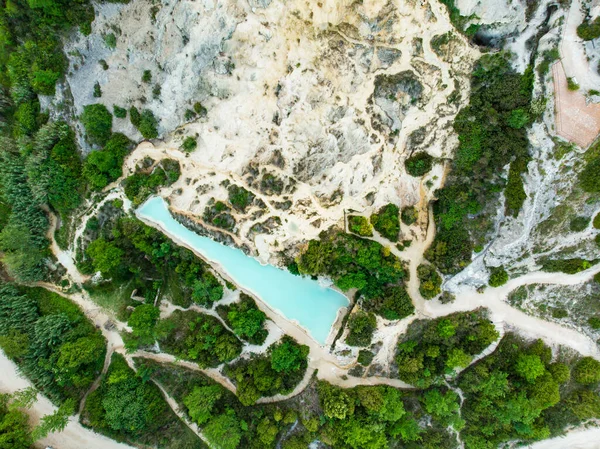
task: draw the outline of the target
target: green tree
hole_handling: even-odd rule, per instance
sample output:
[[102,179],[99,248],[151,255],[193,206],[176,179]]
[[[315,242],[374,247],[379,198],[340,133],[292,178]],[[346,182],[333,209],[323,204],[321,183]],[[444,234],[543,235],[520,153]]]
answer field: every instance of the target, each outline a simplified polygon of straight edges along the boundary
[[490,270],[489,285],[492,287],[498,287],[507,283],[509,278],[508,275],[503,266],[497,267],[491,267]]
[[348,324],[349,332],[346,339],[346,343],[353,346],[368,346],[371,342],[372,337],[377,325],[376,319],[374,314],[360,311],[351,316]]
[[223,394],[222,387],[215,385],[209,386],[195,387],[190,394],[185,397],[183,402],[188,409],[188,413],[194,422],[200,425],[205,424],[211,418],[214,407]]
[[128,325],[131,326],[133,335],[143,340],[143,344],[151,344],[154,339],[154,329],[157,321],[160,315],[160,310],[156,307],[150,304],[143,304],[136,307],[131,314],[128,320]]
[[95,269],[101,272],[103,276],[108,277],[112,276],[116,272],[117,268],[121,265],[123,256],[124,255],[123,251],[112,242],[107,241],[101,237],[89,244],[86,250],[86,254],[91,258]]
[[573,369],[573,377],[575,381],[581,384],[585,385],[594,384],[600,381],[600,362],[591,357],[584,357],[577,362]]
[[206,436],[213,446],[218,449],[236,449],[241,441],[241,431],[239,422],[234,412],[232,410],[211,419],[206,426],[203,431]]
[[81,120],[86,130],[86,134],[90,143],[102,146],[106,144],[110,137],[112,132],[112,115],[103,104],[94,104],[85,106],[81,118]]
[[515,372],[530,383],[534,382],[537,378],[545,373],[545,367],[543,363],[538,355],[520,354],[517,359],[515,367]]
[[275,345],[271,351],[271,367],[277,372],[290,373],[298,370],[306,366],[306,361],[309,351],[308,345],[300,345],[290,337],[285,335],[279,344]]
[[321,406],[325,415],[330,418],[335,418],[343,420],[354,414],[355,406],[354,399],[343,389],[321,381],[317,386],[318,393]]

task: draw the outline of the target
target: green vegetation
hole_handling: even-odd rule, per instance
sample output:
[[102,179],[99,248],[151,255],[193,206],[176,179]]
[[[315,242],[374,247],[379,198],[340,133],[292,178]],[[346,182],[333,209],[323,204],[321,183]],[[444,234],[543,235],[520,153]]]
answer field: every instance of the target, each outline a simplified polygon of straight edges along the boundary
[[[210,271],[205,263],[199,259],[190,251],[174,244],[160,232],[131,217],[117,216],[111,221],[105,223],[98,238],[89,245],[101,239],[100,247],[104,246],[111,257],[102,256],[93,258],[86,252],[77,255],[78,266],[81,271],[88,273],[105,270],[113,282],[96,286],[87,286],[93,299],[97,300],[99,296],[116,298],[116,304],[102,304],[106,307],[110,307],[123,319],[127,320],[126,307],[135,303],[130,297],[132,290],[137,288],[139,296],[145,297],[149,303],[159,300],[167,293],[174,304],[186,307],[195,302],[202,305],[210,305],[221,298],[223,294],[223,286]],[[98,258],[100,265],[95,265]]]
[[591,357],[585,357],[578,361],[575,365],[573,369],[573,377],[575,381],[583,385],[597,384],[600,380],[600,362],[599,362]]
[[600,17],[597,17],[593,22],[587,19],[582,22],[577,28],[577,35],[581,38],[586,41],[597,39],[600,35]]
[[370,345],[373,334],[377,326],[377,322],[374,313],[367,313],[360,311],[351,316],[348,324],[349,332],[346,341],[347,344],[353,346],[366,346]]
[[421,320],[411,323],[404,338],[399,342],[396,358],[399,379],[421,388],[426,388],[432,385],[443,385],[445,375],[452,375],[455,370],[467,367],[473,358],[491,344],[498,339],[499,335],[491,322],[487,319],[485,309],[481,309],[471,312],[457,313],[433,320]]
[[145,109],[140,113],[135,106],[131,106],[129,111],[130,119],[131,123],[135,126],[145,139],[152,139],[158,137],[158,131],[157,129],[158,123],[152,112],[149,110]]
[[579,85],[574,78],[570,77],[568,77],[567,80],[567,86],[568,90],[573,91],[575,91],[579,90],[580,86]]
[[164,159],[150,171],[138,171],[124,180],[124,191],[128,198],[132,201],[134,205],[138,205],[144,202],[147,197],[157,192],[160,187],[169,186],[178,180],[181,172],[179,162],[173,159]]
[[572,258],[570,259],[542,259],[537,262],[541,265],[541,271],[552,272],[562,272],[568,274],[575,274],[585,270],[598,263],[598,260],[591,260],[591,261],[579,258]]
[[228,199],[231,205],[237,210],[241,212],[246,212],[246,209],[251,205],[255,198],[254,194],[249,191],[243,187],[233,184],[228,187]]
[[397,319],[393,316],[405,316],[406,307],[410,305],[411,310],[408,314],[412,313],[412,305],[401,284],[407,274],[401,261],[392,254],[389,249],[374,241],[365,240],[350,234],[330,232],[321,234],[321,240],[311,240],[307,248],[299,257],[297,261],[299,272],[303,274],[316,275],[327,275],[333,278],[336,286],[345,291],[354,288],[358,289],[360,295],[364,297],[363,306],[368,309],[380,314],[389,319]]
[[381,208],[377,213],[371,215],[370,221],[374,228],[384,237],[393,242],[398,240],[400,230],[399,217],[399,208],[395,205],[391,203]]
[[86,133],[86,135],[90,143],[102,146],[106,144],[111,136],[113,116],[103,104],[93,104],[85,106],[81,117],[81,121],[84,126]]
[[184,311],[176,310],[173,314],[158,323],[157,328],[158,339],[163,350],[174,355],[179,358],[195,362],[202,368],[215,367],[222,363],[231,361],[241,353],[242,344],[235,336],[225,328],[217,318],[192,311]]
[[268,336],[268,332],[264,325],[266,320],[266,315],[256,305],[255,301],[249,296],[241,292],[239,302],[224,306],[219,306],[216,310],[238,337],[252,344],[258,345],[262,345]]
[[115,117],[120,118],[126,118],[127,114],[127,110],[124,108],[117,106],[118,105],[113,105],[113,113]]
[[242,359],[225,367],[225,374],[231,378],[237,385],[237,395],[241,403],[247,406],[255,403],[261,397],[290,393],[302,379],[307,367],[307,357],[310,349],[306,346],[299,344],[290,337],[284,336],[280,342],[270,346],[267,355],[255,356],[249,359]]
[[102,335],[84,315],[75,304],[56,294],[40,288],[27,288],[1,283],[0,288],[0,346],[8,356],[16,362],[21,370],[32,382],[36,387],[57,404],[70,400],[78,402],[99,374],[103,365],[106,348]]
[[193,152],[197,147],[197,140],[193,137],[189,136],[184,139],[184,140],[181,146],[182,150],[188,153]]
[[[476,64],[471,80],[470,104],[461,110],[455,119],[454,126],[459,138],[459,145],[448,181],[443,189],[438,190],[434,209],[437,232],[434,242],[426,254],[427,258],[436,265],[442,273],[454,274],[470,263],[475,241],[482,243],[489,228],[480,225],[486,222],[485,206],[494,204],[504,186],[508,214],[516,216],[525,198],[521,175],[527,168],[528,144],[524,111],[529,109],[533,76],[530,68],[523,75],[513,72],[505,52],[483,55]],[[501,178],[502,168],[510,163],[508,182]]]
[[236,223],[235,219],[231,213],[231,208],[225,203],[221,201],[216,201],[215,203],[214,198],[209,201],[204,211],[203,218],[204,221],[213,226],[229,231],[233,231]]
[[[552,363],[552,350],[539,340],[528,345],[511,334],[503,338],[495,352],[461,373],[458,383],[465,395],[463,414],[466,424],[461,435],[467,449],[493,448],[507,441],[533,441],[560,434],[565,425],[575,424],[600,413],[600,398],[585,387],[573,384],[563,385],[569,381],[569,365],[559,362]],[[574,378],[578,366],[587,363],[585,358],[574,367]]]
[[365,236],[370,237],[373,235],[372,230],[373,229],[369,221],[366,217],[360,216],[350,215],[348,218],[348,227],[351,232],[360,236]]
[[488,282],[491,287],[498,287],[503,285],[507,283],[509,279],[508,274],[502,265],[497,267],[490,267],[490,273],[489,282]]
[[419,287],[419,291],[422,297],[426,299],[431,299],[439,295],[441,291],[442,278],[438,273],[434,266],[426,264],[420,264],[417,269],[417,272],[420,283]]
[[600,229],[600,213],[597,213],[593,220],[593,227],[596,229]]
[[414,177],[420,177],[424,175],[429,172],[432,168],[433,164],[433,157],[425,152],[419,152],[415,154],[410,156],[405,162],[405,167],[408,174]]
[[135,373],[120,354],[113,354],[110,366],[99,387],[88,396],[81,418],[84,424],[116,440],[144,447],[191,449],[202,449],[206,447],[177,417],[171,410],[157,387]]
[[404,224],[409,225],[416,223],[419,214],[417,208],[414,206],[403,207],[401,214],[401,219]]
[[83,169],[83,174],[90,187],[95,190],[101,190],[109,184],[119,178],[122,174],[122,167],[124,159],[132,147],[133,143],[124,135],[120,133],[113,133],[102,150],[94,151],[90,153],[85,161]]
[[538,72],[542,78],[548,72],[551,64],[556,60],[560,59],[560,54],[558,48],[554,48],[550,50],[545,50],[542,55],[543,57],[542,61],[538,67]]
[[150,83],[152,80],[152,74],[150,70],[144,70],[143,75],[142,73],[141,81],[145,83]]
[[578,176],[580,187],[586,192],[595,194],[600,193],[600,177],[597,176],[598,170],[600,170],[600,152],[598,151],[600,147],[600,143],[591,147],[584,156],[585,164],[583,169]]
[[459,9],[455,4],[455,0],[443,0],[440,2],[447,7],[451,23],[452,23],[455,28],[469,38],[471,38],[475,35],[479,28],[480,25],[472,24],[467,27],[467,23],[476,15],[468,16],[462,16]]
[[573,232],[580,232],[585,230],[589,224],[590,222],[590,217],[580,216],[579,216],[572,218],[569,224],[569,229]]
[[[245,449],[253,449],[274,448],[277,442],[287,434],[293,426],[297,430],[291,438],[292,442],[300,440],[304,445],[290,447],[305,449],[313,437],[307,434],[303,422],[318,431],[319,423],[315,415],[309,415],[310,411],[297,403],[288,401],[271,404],[248,406],[242,405],[235,395],[200,372],[194,371],[171,364],[162,364],[146,359],[135,359],[136,365],[154,381],[159,383],[177,402],[192,421],[198,424],[209,441],[212,447],[223,447]],[[282,445],[287,448],[288,440]],[[297,431],[304,428],[302,433]],[[304,443],[306,437],[310,438]]]

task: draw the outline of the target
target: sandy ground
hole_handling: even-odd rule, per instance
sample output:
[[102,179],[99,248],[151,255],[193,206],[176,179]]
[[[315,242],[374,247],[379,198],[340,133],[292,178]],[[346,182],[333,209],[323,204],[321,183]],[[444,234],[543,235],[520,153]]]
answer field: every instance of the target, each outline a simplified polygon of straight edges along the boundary
[[[587,148],[596,138],[600,130],[600,104],[587,103],[586,98],[581,90],[573,91],[569,90],[567,86],[567,81],[563,64],[566,70],[566,64],[567,60],[563,58],[563,62],[557,62],[552,67],[555,94],[556,108],[556,125],[558,134],[566,139],[575,143],[583,148]],[[600,81],[595,87],[600,88]]]

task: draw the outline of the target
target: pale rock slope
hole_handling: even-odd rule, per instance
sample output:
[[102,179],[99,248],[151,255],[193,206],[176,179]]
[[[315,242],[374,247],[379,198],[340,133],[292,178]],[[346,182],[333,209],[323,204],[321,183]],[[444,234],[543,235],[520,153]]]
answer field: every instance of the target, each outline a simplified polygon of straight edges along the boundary
[[[163,140],[144,144],[133,153],[127,164],[132,169],[144,156],[164,157],[163,151],[182,161],[183,174],[178,182],[167,192],[173,208],[200,218],[210,200],[227,200],[227,187],[231,182],[252,191],[257,199],[246,213],[232,211],[237,223],[229,240],[265,255],[314,236],[340,220],[349,209],[370,213],[390,201],[400,206],[426,203],[443,178],[443,165],[439,163],[420,186],[420,180],[405,174],[404,161],[417,148],[439,158],[449,157],[456,144],[451,127],[452,120],[468,94],[470,69],[478,54],[456,32],[449,48],[431,49],[431,38],[452,30],[445,7],[437,3],[378,1],[360,3],[332,0],[321,2],[285,1],[217,2],[205,1],[164,2],[160,8],[139,0],[127,5],[100,5],[92,36],[78,39],[68,50],[71,58],[70,87],[79,112],[84,104],[96,102],[151,109],[159,120]],[[185,111],[200,101],[209,113],[183,125]],[[185,136],[197,138],[198,148],[187,157],[178,150]],[[115,119],[114,128],[134,137],[140,137],[126,119]],[[115,50],[108,49],[101,36],[113,33],[118,38]],[[99,81],[103,97],[93,98],[93,83]],[[152,83],[141,82],[144,69],[152,72]],[[154,84],[161,84],[160,96],[153,99]],[[101,58],[109,65],[107,71],[99,64]]]

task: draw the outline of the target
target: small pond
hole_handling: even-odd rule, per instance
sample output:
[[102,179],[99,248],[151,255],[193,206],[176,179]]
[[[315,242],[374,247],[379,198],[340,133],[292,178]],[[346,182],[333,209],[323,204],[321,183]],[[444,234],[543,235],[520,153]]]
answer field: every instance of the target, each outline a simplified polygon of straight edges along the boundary
[[166,235],[179,240],[195,250],[209,260],[218,263],[226,274],[238,285],[254,294],[273,309],[289,320],[295,320],[310,333],[314,339],[321,344],[325,344],[340,308],[348,306],[349,302],[344,295],[330,288],[325,287],[310,278],[297,276],[271,265],[263,265],[256,259],[245,254],[241,250],[224,245],[209,238],[201,236],[190,230],[173,218],[164,200],[159,197],[152,197],[137,209],[137,216],[159,226]]

